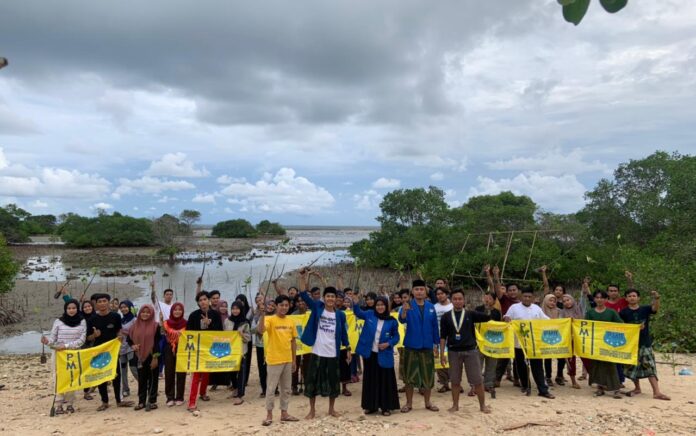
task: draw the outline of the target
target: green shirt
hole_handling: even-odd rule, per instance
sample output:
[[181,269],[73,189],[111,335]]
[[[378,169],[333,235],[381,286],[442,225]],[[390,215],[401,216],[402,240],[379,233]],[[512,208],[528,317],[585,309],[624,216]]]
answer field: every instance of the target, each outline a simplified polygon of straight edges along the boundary
[[602,312],[597,312],[596,308],[590,308],[586,314],[585,319],[589,320],[609,322],[623,323],[623,321],[619,315],[615,310],[607,308]]

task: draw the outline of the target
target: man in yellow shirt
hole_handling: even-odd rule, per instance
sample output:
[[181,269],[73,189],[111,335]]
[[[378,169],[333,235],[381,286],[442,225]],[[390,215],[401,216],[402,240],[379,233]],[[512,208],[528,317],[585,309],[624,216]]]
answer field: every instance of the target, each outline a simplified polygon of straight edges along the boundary
[[266,318],[264,313],[260,316],[258,332],[267,334],[267,341],[265,347],[265,354],[267,369],[266,404],[267,416],[262,425],[269,426],[272,422],[272,413],[274,406],[274,397],[273,393],[279,386],[280,396],[281,421],[298,421],[298,419],[288,414],[289,399],[291,394],[292,373],[295,371],[296,345],[297,332],[295,322],[286,316],[290,307],[289,298],[285,295],[280,295],[275,299],[276,311],[275,315]]

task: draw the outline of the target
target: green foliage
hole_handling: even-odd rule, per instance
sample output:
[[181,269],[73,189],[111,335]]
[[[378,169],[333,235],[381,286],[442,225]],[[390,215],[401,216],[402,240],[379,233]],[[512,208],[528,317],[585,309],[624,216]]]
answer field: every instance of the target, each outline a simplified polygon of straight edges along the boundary
[[30,213],[14,204],[7,204],[4,208],[0,208],[0,233],[4,234],[7,241],[11,243],[19,243],[29,241],[28,235],[50,234],[54,233],[56,226],[56,217],[53,215],[40,215],[32,216]]
[[[590,4],[590,0],[558,0],[558,2],[562,7],[563,16],[566,21],[576,25],[580,23],[586,14]],[[601,7],[610,13],[615,13],[627,6],[628,0],[600,0]]]
[[33,215],[26,218],[23,222],[23,229],[30,235],[39,235],[52,234],[55,232],[57,225],[57,218],[53,215]]
[[257,236],[257,231],[251,223],[243,219],[235,219],[220,222],[215,225],[212,230],[212,236],[224,238],[248,238]]
[[154,244],[154,237],[151,223],[148,219],[125,216],[115,211],[112,215],[101,215],[92,218],[71,214],[66,215],[58,227],[57,232],[66,245],[78,247],[129,246],[149,246]]
[[192,234],[193,230],[193,225],[200,220],[201,215],[200,211],[184,209],[180,214],[178,220],[184,225],[186,233]]
[[263,220],[256,225],[256,230],[259,234],[264,235],[274,235],[281,236],[286,234],[286,231],[279,223],[271,222],[267,220]]
[[[165,214],[160,217],[152,221],[152,230],[154,238],[154,244],[160,247],[159,254],[166,254],[172,261],[176,254],[184,250],[185,237],[192,233],[191,224],[184,222],[179,218],[169,214]],[[184,216],[184,212],[198,212],[194,211],[184,211],[180,216]]]
[[28,239],[28,235],[26,231],[22,226],[20,219],[15,216],[4,208],[0,208],[0,234],[3,235],[7,242],[12,243],[17,243],[26,242]]
[[14,286],[15,277],[19,270],[19,265],[14,260],[10,252],[7,248],[5,239],[0,233],[0,294],[6,293],[12,290]]
[[445,204],[443,191],[437,188],[394,191],[386,195],[380,216],[381,229],[349,247],[350,252],[361,266],[417,271],[430,281],[442,276],[452,278],[455,286],[486,287],[486,282],[480,277],[483,264],[504,266],[504,281],[522,280],[522,284],[541,289],[540,275],[536,271],[542,265],[547,265],[552,284],[559,283],[570,289],[578,289],[584,276],[592,276],[594,289],[602,289],[611,283],[622,283],[625,270],[634,272],[637,287],[647,295],[650,289],[658,289],[663,297],[660,313],[651,325],[656,343],[691,351],[696,350],[696,336],[693,332],[691,319],[696,310],[696,299],[690,297],[690,289],[696,277],[696,197],[692,192],[696,182],[696,157],[674,153],[657,152],[647,157],[618,165],[612,180],[601,180],[594,189],[586,194],[587,206],[576,214],[560,215],[541,211],[530,198],[506,192],[497,195],[473,197],[461,207],[452,209]]

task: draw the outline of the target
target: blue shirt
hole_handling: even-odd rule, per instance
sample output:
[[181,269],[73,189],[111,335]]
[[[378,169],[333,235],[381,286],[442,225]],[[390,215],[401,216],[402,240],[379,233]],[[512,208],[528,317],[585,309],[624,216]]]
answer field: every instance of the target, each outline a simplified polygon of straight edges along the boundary
[[440,343],[439,329],[436,312],[433,304],[426,300],[422,308],[417,305],[414,299],[410,301],[411,308],[406,314],[406,319],[402,318],[400,313],[398,318],[401,323],[407,324],[406,332],[403,345],[407,348],[419,350],[422,349],[431,349]]

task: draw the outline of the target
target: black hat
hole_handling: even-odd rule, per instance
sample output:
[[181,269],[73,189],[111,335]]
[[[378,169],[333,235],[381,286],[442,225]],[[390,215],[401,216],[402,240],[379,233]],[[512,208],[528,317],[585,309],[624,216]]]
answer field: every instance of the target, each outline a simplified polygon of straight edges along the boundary
[[414,279],[412,283],[412,287],[418,287],[422,286],[425,287],[426,285],[425,281],[420,279]]

